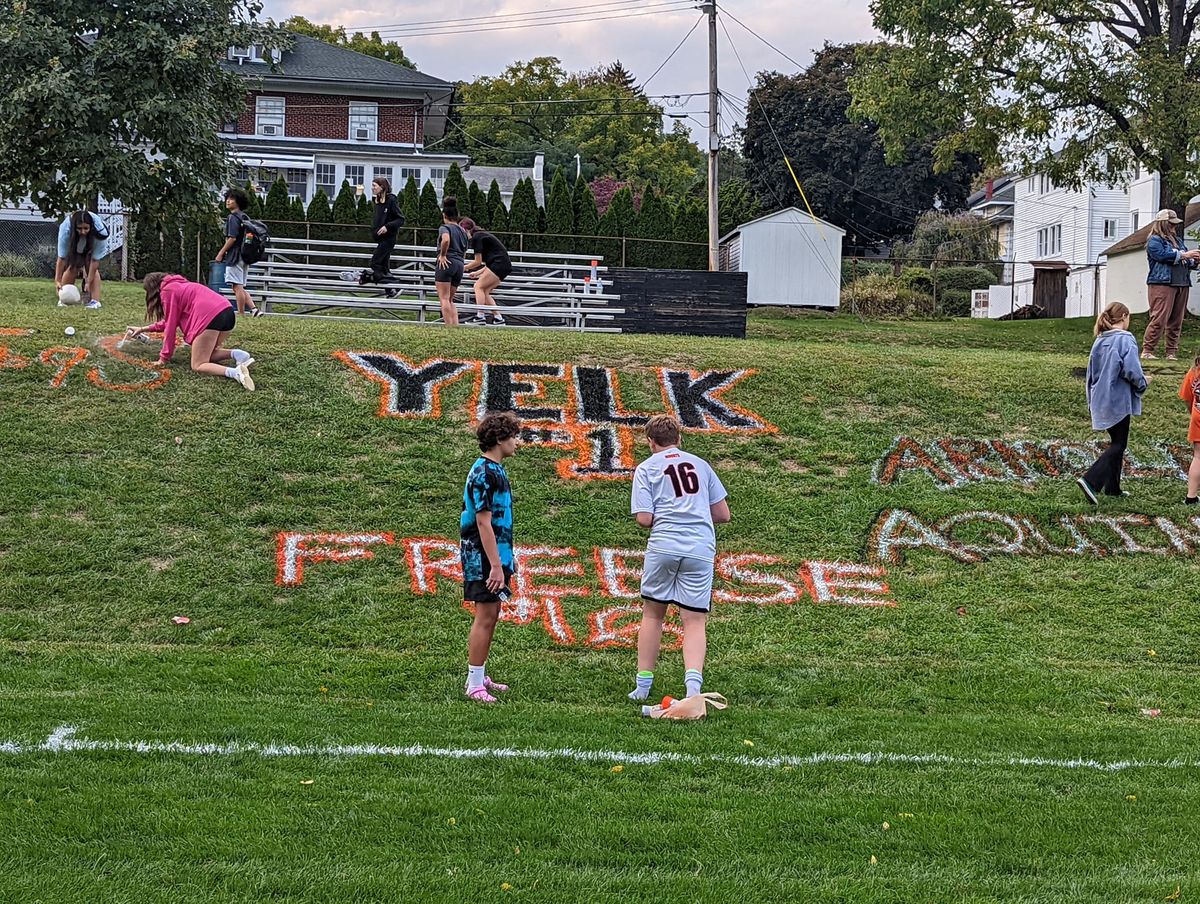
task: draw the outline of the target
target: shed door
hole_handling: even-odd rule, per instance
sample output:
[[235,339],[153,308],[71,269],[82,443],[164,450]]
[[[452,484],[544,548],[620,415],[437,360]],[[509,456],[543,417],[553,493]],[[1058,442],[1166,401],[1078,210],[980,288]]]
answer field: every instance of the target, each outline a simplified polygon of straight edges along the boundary
[[1033,303],[1045,309],[1049,317],[1062,318],[1066,317],[1067,281],[1067,270],[1063,268],[1053,269],[1035,269],[1033,292]]

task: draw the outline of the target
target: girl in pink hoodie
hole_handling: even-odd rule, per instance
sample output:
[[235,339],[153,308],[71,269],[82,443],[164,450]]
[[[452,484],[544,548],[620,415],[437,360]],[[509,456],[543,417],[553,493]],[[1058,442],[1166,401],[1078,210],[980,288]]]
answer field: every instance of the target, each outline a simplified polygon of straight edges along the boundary
[[[185,341],[191,345],[191,366],[193,371],[234,380],[251,392],[256,388],[248,370],[254,359],[243,349],[227,349],[223,347],[235,325],[234,310],[227,299],[203,285],[189,281],[181,276],[153,271],[144,277],[147,319],[155,321],[144,327],[130,326],[125,333],[128,339],[149,332],[164,332],[164,338],[159,361],[165,365],[174,352],[178,330],[182,330]],[[220,363],[233,360],[233,367]]]

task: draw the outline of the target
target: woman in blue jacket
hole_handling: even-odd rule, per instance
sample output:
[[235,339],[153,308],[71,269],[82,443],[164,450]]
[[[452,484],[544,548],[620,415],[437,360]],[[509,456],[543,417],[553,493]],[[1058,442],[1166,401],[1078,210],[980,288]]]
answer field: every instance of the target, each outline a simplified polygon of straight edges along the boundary
[[1111,438],[1110,444],[1077,483],[1090,503],[1097,504],[1097,494],[1101,492],[1109,496],[1121,496],[1120,480],[1132,417],[1142,414],[1142,397],[1148,385],[1139,360],[1136,338],[1128,331],[1130,312],[1127,306],[1119,302],[1112,302],[1098,316],[1094,330],[1096,337],[1090,355],[1086,378],[1087,398],[1094,430],[1107,430]]
[[1166,358],[1176,361],[1184,316],[1186,312],[1191,281],[1191,270],[1200,265],[1200,251],[1189,251],[1176,231],[1176,227],[1183,222],[1171,209],[1162,209],[1156,215],[1147,244],[1149,270],[1147,279],[1150,320],[1144,335],[1142,358],[1154,359],[1160,336],[1165,332]]

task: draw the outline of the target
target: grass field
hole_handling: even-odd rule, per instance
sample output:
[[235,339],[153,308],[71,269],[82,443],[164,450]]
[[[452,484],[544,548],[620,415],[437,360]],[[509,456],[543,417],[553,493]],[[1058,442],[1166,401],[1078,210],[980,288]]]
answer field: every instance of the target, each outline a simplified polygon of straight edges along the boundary
[[[180,351],[168,382],[153,390],[109,391],[99,384],[147,382],[153,373],[109,356],[99,342],[142,318],[133,287],[110,287],[101,312],[54,308],[48,282],[0,281],[0,329],[35,331],[0,339],[0,901],[735,901],[1188,901],[1200,893],[1196,679],[1200,676],[1196,537],[1169,466],[1126,484],[1129,497],[1104,500],[1095,520],[1067,474],[1023,481],[966,478],[946,489],[917,468],[879,466],[900,435],[927,451],[944,438],[1038,442],[1092,439],[1079,377],[1091,341],[1089,323],[863,323],[847,318],[756,315],[747,341],[319,324],[275,318],[239,322],[236,341],[255,355],[258,392],[190,373]],[[476,454],[470,429],[471,376],[442,387],[438,418],[379,418],[381,387],[333,356],[337,350],[392,352],[408,358],[612,366],[628,410],[662,410],[656,366],[688,371],[757,369],[723,397],[778,429],[774,432],[686,434],[685,446],[713,461],[729,488],[733,522],[718,531],[721,554],[759,554],[723,590],[762,598],[793,588],[783,604],[719,603],[710,624],[706,689],[724,692],[732,706],[701,724],[644,721],[625,697],[635,670],[633,650],[590,642],[597,612],[634,601],[606,598],[594,550],[639,549],[645,541],[628,514],[628,481],[563,479],[555,465],[571,452],[527,445],[511,462],[518,543],[574,551],[536,562],[576,573],[541,576],[538,617],[499,626],[489,671],[514,689],[492,709],[462,700],[468,615],[445,576],[431,593],[414,588],[412,539],[454,541],[464,475]],[[1135,421],[1131,451],[1144,462],[1162,458],[1156,442],[1184,443],[1187,413],[1175,396],[1184,365],[1156,361],[1144,417]],[[279,583],[281,533],[387,534],[364,560],[304,562],[303,580]],[[884,544],[886,514],[899,510],[934,530],[946,549]],[[1005,553],[1006,529],[992,514],[1040,528],[1017,555]],[[656,693],[682,691],[682,661],[664,653]],[[1200,351],[1200,331],[1190,319],[1183,352]],[[565,387],[549,380],[545,403],[566,403]],[[545,611],[569,625],[569,643],[556,638]],[[90,353],[52,384],[79,346]],[[157,345],[127,351],[150,361]]]

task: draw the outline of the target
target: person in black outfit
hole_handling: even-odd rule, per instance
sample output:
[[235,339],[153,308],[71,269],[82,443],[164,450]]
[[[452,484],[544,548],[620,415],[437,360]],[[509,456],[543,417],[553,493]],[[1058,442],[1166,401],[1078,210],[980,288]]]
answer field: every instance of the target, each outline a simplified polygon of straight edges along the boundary
[[448,325],[458,325],[459,321],[454,302],[454,297],[463,277],[464,269],[464,254],[469,242],[466,233],[460,225],[460,219],[456,197],[446,196],[442,204],[443,225],[439,228],[435,274],[435,281],[444,323]]
[[[405,224],[405,218],[401,212],[396,197],[392,192],[389,180],[384,177],[377,177],[372,182],[372,191],[374,202],[374,213],[372,225],[373,233],[377,240],[377,247],[370,261],[371,278],[374,283],[384,283],[390,280],[390,261],[392,252],[396,242],[398,229]],[[394,296],[396,290],[387,290],[388,297]]]
[[[465,273],[476,278],[474,293],[478,305],[496,307],[492,293],[514,269],[506,247],[493,234],[479,228],[471,218],[463,218],[460,224],[470,240],[474,255],[473,261],[465,266]],[[497,312],[493,317],[490,312],[479,311],[474,319],[466,322],[473,325],[486,323],[504,325],[505,321],[502,315]]]

